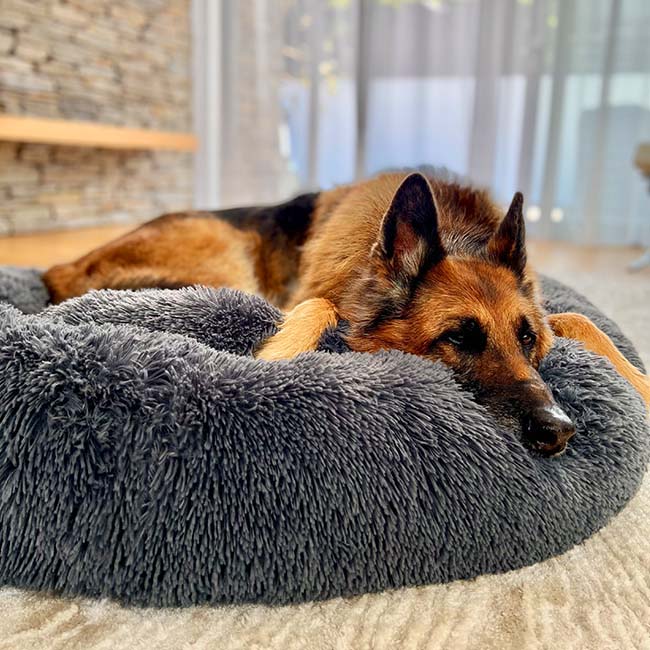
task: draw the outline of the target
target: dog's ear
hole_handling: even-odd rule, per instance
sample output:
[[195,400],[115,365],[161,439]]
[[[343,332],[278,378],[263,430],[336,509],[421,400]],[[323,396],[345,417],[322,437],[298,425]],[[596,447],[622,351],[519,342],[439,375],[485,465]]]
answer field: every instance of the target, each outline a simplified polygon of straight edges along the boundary
[[491,259],[509,268],[519,276],[523,278],[527,260],[525,241],[525,225],[523,213],[523,195],[518,191],[514,196],[507,212],[501,223],[488,243],[488,254]]
[[439,234],[437,209],[431,188],[427,179],[421,173],[411,173],[399,186],[382,221],[378,240],[373,251],[380,255],[383,261],[400,277],[416,278],[424,269],[441,260],[445,254]]

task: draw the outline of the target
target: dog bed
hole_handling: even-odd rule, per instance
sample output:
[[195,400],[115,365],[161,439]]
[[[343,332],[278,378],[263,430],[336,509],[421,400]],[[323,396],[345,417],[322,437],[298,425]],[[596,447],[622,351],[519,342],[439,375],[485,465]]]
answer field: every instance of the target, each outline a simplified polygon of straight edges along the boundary
[[[280,314],[264,300],[233,291],[191,288],[174,291],[96,292],[29,316],[10,304],[0,306],[0,569],[2,584],[93,596],[111,596],[130,603],[160,605],[237,602],[287,603],[449,581],[518,568],[566,551],[603,526],[636,492],[648,460],[648,433],[642,401],[606,361],[587,352],[575,342],[559,340],[539,370],[579,429],[566,454],[553,460],[532,455],[513,432],[500,429],[442,365],[393,351],[373,355],[309,353],[289,362],[269,363],[253,360],[251,350],[273,331]],[[617,327],[571,290],[547,279],[544,290],[549,311],[582,310],[610,334],[623,353],[640,368],[639,358]],[[0,274],[0,295],[10,302],[13,291],[32,312],[41,286],[37,272],[6,270]],[[341,350],[341,339],[334,331],[325,339],[323,348]]]

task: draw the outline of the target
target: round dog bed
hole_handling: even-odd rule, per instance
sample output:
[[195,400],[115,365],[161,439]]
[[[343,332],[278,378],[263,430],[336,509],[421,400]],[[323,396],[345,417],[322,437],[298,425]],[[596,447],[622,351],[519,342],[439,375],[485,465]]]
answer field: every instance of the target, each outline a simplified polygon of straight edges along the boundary
[[[96,596],[110,596],[132,603],[158,605],[234,602],[286,603],[467,578],[522,567],[567,550],[603,526],[635,494],[648,459],[648,433],[642,401],[606,361],[586,352],[576,343],[559,339],[540,372],[579,429],[565,456],[551,459],[533,456],[513,432],[500,429],[485,410],[457,385],[445,366],[393,351],[373,355],[309,353],[289,362],[269,363],[253,360],[251,350],[272,331],[280,314],[263,300],[234,291],[193,288],[174,291],[96,292],[30,316],[7,304],[0,306],[0,575],[3,584]],[[596,320],[635,365],[641,361],[615,326],[578,295],[556,283],[544,281],[549,311],[580,310]],[[36,296],[37,273],[6,271],[13,284],[22,279],[21,295]],[[336,331],[325,339],[323,347],[340,350]]]

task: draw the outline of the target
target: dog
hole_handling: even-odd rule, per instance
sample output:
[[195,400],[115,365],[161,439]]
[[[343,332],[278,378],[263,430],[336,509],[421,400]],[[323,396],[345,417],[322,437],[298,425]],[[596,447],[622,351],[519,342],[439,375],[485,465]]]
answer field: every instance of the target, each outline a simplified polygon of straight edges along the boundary
[[443,176],[413,172],[385,173],[368,180],[317,193],[304,194],[279,205],[213,211],[192,211],[164,215],[70,263],[53,267],[43,275],[53,302],[59,302],[92,289],[111,288],[180,287],[195,284],[239,289],[263,296],[288,312],[278,332],[259,348],[256,357],[270,361],[291,358],[302,352],[316,349],[323,332],[347,320],[346,341],[351,350],[365,352],[394,349],[442,362],[452,369],[458,381],[496,416],[518,420],[524,440],[542,455],[560,455],[575,432],[574,424],[556,402],[538,372],[539,363],[550,350],[555,335],[576,339],[590,350],[608,358],[650,405],[650,381],[620,353],[608,336],[581,314],[544,314],[533,272],[527,262],[522,194],[516,193],[505,215],[485,191]]

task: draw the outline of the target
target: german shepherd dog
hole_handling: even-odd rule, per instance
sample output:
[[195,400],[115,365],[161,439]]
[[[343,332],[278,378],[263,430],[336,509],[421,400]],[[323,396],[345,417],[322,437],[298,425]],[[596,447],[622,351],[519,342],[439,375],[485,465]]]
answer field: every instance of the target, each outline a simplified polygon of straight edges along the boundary
[[288,312],[277,334],[264,343],[256,356],[268,360],[285,359],[316,348],[323,332],[343,319],[349,323],[347,342],[351,350],[369,352],[392,348],[446,363],[464,387],[497,416],[518,419],[525,442],[544,455],[562,454],[575,429],[536,370],[552,346],[554,335],[580,340],[587,349],[607,357],[650,405],[650,381],[620,353],[609,338],[586,317],[572,313],[545,315],[541,307],[533,274],[527,263],[522,194],[516,193],[504,217],[485,191],[434,175],[402,172],[384,174],[366,181],[314,194],[305,194],[278,206],[231,209],[213,212],[192,211],[165,215],[69,264],[55,266],[43,275],[54,303],[93,289],[110,288],[178,287],[195,284],[230,287],[260,294]]

